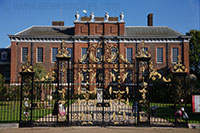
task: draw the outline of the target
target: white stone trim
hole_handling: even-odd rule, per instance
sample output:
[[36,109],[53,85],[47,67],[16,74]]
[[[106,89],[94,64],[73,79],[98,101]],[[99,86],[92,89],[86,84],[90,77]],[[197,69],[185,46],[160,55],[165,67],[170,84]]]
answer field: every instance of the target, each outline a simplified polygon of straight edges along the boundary
[[[18,37],[12,37],[10,38],[11,42],[36,42],[53,43],[62,43],[62,40],[65,40],[65,43],[75,43],[73,42],[80,43],[98,43],[100,41],[99,38],[78,38],[70,39],[54,38],[23,38],[18,39]],[[145,43],[181,43],[182,41],[181,39],[171,38],[154,38],[150,39],[138,38],[122,38],[118,39],[114,38],[105,38],[105,40],[109,43],[140,43],[144,40]],[[189,39],[184,39],[183,43],[184,42],[189,42]]]
[[[11,42],[34,42],[32,43],[36,42],[40,42],[51,43],[62,43],[63,39],[59,38],[60,39],[53,39],[39,38],[25,39],[27,38],[22,39],[21,37],[21,39],[15,38],[12,37],[11,40]],[[65,43],[72,43],[75,41],[72,39],[68,39],[70,40],[65,40]]]
[[35,27],[33,25],[21,31],[14,34],[15,35],[17,35],[23,32],[32,28],[33,27]]

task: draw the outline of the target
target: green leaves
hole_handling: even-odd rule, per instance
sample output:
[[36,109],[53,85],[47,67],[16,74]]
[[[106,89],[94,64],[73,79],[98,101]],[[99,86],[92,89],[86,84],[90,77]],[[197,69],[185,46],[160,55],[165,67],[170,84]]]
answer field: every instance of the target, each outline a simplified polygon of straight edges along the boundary
[[36,81],[40,81],[43,77],[47,75],[47,72],[44,66],[40,64],[35,64],[33,67],[33,68],[35,72],[34,78]]
[[192,37],[190,41],[190,69],[191,73],[194,73],[199,79],[200,77],[200,31],[196,30],[192,30],[191,29],[190,34]]

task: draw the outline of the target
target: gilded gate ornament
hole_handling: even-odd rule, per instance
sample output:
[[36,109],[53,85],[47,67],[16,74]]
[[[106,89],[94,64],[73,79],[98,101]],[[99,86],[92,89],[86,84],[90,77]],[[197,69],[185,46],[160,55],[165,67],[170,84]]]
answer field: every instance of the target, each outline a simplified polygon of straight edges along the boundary
[[[120,86],[121,81],[120,78],[122,77],[118,76],[117,75],[119,85],[117,86],[118,90],[116,91],[115,92],[111,86],[109,88],[109,93],[110,95],[114,95],[116,97],[113,100],[113,101],[117,103],[117,105],[118,111],[116,116],[116,112],[114,111],[112,115],[112,118],[114,125],[120,124],[120,120],[115,119],[117,118],[119,119],[121,115],[123,118],[124,123],[126,120],[126,114],[124,110],[122,113],[120,108],[121,104],[122,103],[126,102],[127,107],[129,104],[129,100],[127,96],[124,96],[129,94],[129,90],[128,85],[124,90],[120,90],[121,87]],[[113,105],[111,104],[113,104],[112,99],[110,99],[110,104],[111,108]]]
[[137,50],[136,58],[151,58],[151,54],[147,51],[144,50],[144,39],[141,44],[142,46],[139,50],[138,52]]
[[174,65],[172,72],[175,73],[187,73],[187,68],[182,64],[181,63],[181,57],[179,54],[178,59],[178,61],[176,65]]
[[34,66],[30,65],[29,56],[26,56],[26,59],[25,64],[22,65],[21,68],[20,72],[35,72],[33,71],[33,67]]
[[164,83],[165,82],[167,83],[171,82],[171,81],[170,77],[169,79],[167,79],[158,72],[157,71],[157,70],[153,68],[153,64],[151,61],[149,65],[150,70],[149,79],[152,79],[154,82],[158,77],[158,79],[162,79]]
[[[58,53],[56,57],[59,58],[66,58],[71,57],[71,56],[69,52],[66,48],[62,47],[59,51],[58,49]],[[64,47],[65,42],[63,39],[62,44]]]
[[58,53],[56,57],[59,67],[58,69],[58,73],[59,83],[61,83],[61,86],[58,86],[58,92],[59,96],[58,105],[58,121],[61,122],[65,122],[67,119],[69,122],[69,118],[67,118],[66,111],[66,103],[67,105],[68,103],[68,109],[69,107],[69,99],[68,102],[67,104],[66,101],[67,101],[66,96],[66,90],[69,89],[69,85],[68,83],[68,88],[63,87],[62,85],[66,82],[65,77],[67,71],[65,70],[69,69],[69,66],[66,65],[67,60],[68,62],[69,63],[71,56],[68,50],[64,47],[65,42],[63,39],[62,43],[62,47],[59,51],[58,49]]
[[184,81],[185,83],[184,79],[185,81],[184,76],[188,75],[187,74],[187,69],[181,62],[181,57],[179,54],[178,59],[178,60],[177,64],[175,64],[172,70],[172,72],[176,78],[175,78],[177,81],[175,85],[176,89],[177,87],[176,92],[177,95],[176,102],[178,102],[182,99],[184,99],[185,91],[183,88],[184,88]]
[[32,116],[31,103],[32,105],[31,101],[33,90],[33,78],[35,71],[34,73],[33,67],[30,63],[29,58],[27,55],[25,63],[21,66],[20,74],[22,78],[22,84],[21,95],[22,93],[21,98],[21,109],[20,107],[21,112],[20,117],[20,121],[27,122],[32,120],[32,118],[31,114]]

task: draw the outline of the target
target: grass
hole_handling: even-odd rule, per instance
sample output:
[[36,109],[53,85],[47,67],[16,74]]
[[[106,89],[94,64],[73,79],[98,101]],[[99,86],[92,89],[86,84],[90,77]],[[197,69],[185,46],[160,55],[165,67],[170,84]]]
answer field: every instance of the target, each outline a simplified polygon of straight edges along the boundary
[[[0,101],[0,123],[5,122],[17,122],[19,121],[20,105],[20,101]],[[157,117],[165,119],[171,122],[174,122],[174,115],[175,113],[174,104],[160,103],[150,103],[150,108],[157,106],[158,108],[151,112],[151,116],[153,117]],[[54,100],[50,102],[51,107],[49,107],[45,108],[45,105],[41,106],[41,108],[37,108],[33,109],[33,121],[35,121],[48,115],[52,113],[53,109],[53,106],[55,102],[55,100]],[[200,123],[200,114],[193,114],[192,111],[191,104],[187,104],[185,108],[186,111],[189,117],[188,123]],[[74,102],[74,100],[69,102],[71,103],[70,104]],[[132,104],[133,103],[130,103],[130,107]],[[181,120],[184,121],[186,120]]]
[[[151,102],[150,104],[150,108],[157,106],[158,108],[152,111],[151,109],[151,116],[153,117],[157,117],[162,118],[169,121],[170,122],[175,122],[175,111],[174,104],[168,103],[155,103]],[[192,113],[192,111],[191,104],[187,104],[185,108],[185,110],[187,113],[189,117],[188,123],[200,123],[200,114],[196,114]],[[130,101],[130,106],[134,105],[131,102]],[[180,121],[184,122],[187,120],[182,120]]]
[[[153,115],[167,120],[171,122],[175,122],[175,118],[174,120],[175,115],[175,111],[174,104],[160,103],[150,103],[150,108],[154,106],[160,107],[158,108],[155,110],[154,109]],[[189,117],[188,123],[200,123],[200,114],[196,114],[192,113],[191,104],[187,104],[185,108],[185,110],[187,113]],[[186,120],[179,120],[182,122],[186,122]],[[178,109],[178,106],[177,107]]]
[[20,102],[18,101],[0,101],[0,122],[17,122],[19,121],[20,107]]
[[[19,122],[20,117],[19,113],[20,115],[20,101],[0,101],[0,123],[6,123]],[[41,108],[34,108],[32,112],[33,116],[32,117],[33,121],[35,121],[41,118],[43,118],[48,115],[51,114],[52,114],[54,107],[53,105],[55,104],[55,100],[52,100],[50,103],[51,106],[49,107],[44,107],[46,106],[45,104],[41,104],[40,107]],[[76,101],[73,100],[70,100],[70,104],[71,104]],[[42,101],[38,101],[38,103],[42,103],[40,102]]]

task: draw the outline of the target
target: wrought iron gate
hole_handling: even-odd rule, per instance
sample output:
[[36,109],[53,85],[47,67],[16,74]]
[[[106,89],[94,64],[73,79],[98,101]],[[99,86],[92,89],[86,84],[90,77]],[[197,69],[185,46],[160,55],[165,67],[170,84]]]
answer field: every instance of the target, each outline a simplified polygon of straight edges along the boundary
[[89,45],[87,52],[87,54],[83,55],[81,59],[77,62],[75,62],[72,69],[74,74],[74,84],[71,108],[70,110],[71,116],[70,120],[72,125],[97,125],[101,126],[114,125],[136,125],[136,117],[137,107],[134,107],[135,103],[134,70],[135,65],[134,62],[129,62],[119,53],[119,44],[109,44],[103,41],[99,42],[101,43]]
[[[120,54],[119,44],[115,44],[107,43],[104,39],[98,43],[92,44],[88,44],[87,53],[78,60],[73,61],[69,52],[64,46],[58,51],[57,57],[57,72],[51,73],[52,80],[45,82],[35,82],[33,78],[34,73],[32,67],[29,62],[24,65],[21,72],[22,78],[20,117],[20,126],[30,126],[34,125],[39,126],[43,125],[66,126],[71,126],[75,125],[82,126],[133,126],[144,125],[163,124],[172,126],[176,120],[173,114],[174,109],[169,113],[161,112],[163,116],[168,116],[161,119],[162,116],[155,115],[155,109],[159,108],[163,108],[162,104],[168,108],[170,102],[176,109],[176,104],[173,103],[173,100],[169,100],[167,104],[162,103],[162,98],[155,100],[152,96],[156,94],[159,95],[160,91],[152,89],[152,83],[150,88],[150,82],[156,80],[157,78],[163,80],[164,86],[167,86],[169,90],[171,85],[171,80],[164,77],[154,69],[152,63],[150,62],[151,56],[143,47],[136,53],[136,61],[133,60],[129,61]],[[172,97],[171,92],[169,95]]]

